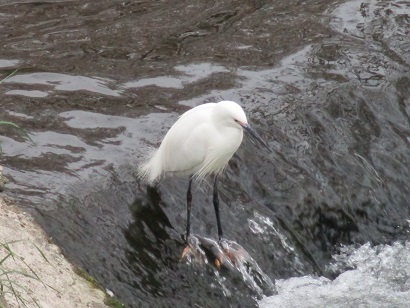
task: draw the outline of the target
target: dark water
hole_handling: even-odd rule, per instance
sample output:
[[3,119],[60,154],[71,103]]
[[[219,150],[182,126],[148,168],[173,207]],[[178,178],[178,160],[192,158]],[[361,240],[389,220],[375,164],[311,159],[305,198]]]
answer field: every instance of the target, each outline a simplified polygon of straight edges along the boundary
[[[408,238],[410,210],[410,4],[406,1],[287,1],[0,1],[0,72],[3,77],[18,68],[18,73],[0,85],[1,101],[0,119],[14,121],[28,130],[36,144],[30,144],[17,133],[1,127],[3,155],[1,162],[10,181],[5,192],[31,213],[75,265],[81,266],[130,307],[179,305],[185,307],[248,307],[256,305],[259,294],[231,272],[211,266],[190,265],[178,260],[184,247],[182,238],[185,222],[185,194],[187,178],[168,178],[155,188],[148,188],[136,179],[135,168],[151,147],[156,146],[178,115],[194,105],[227,99],[239,102],[256,128],[275,152],[270,153],[246,141],[231,161],[220,183],[225,237],[241,244],[272,280],[305,275],[322,275],[333,279],[338,273],[328,268],[330,257],[343,244],[387,244]],[[216,238],[210,185],[194,185],[193,233]]]

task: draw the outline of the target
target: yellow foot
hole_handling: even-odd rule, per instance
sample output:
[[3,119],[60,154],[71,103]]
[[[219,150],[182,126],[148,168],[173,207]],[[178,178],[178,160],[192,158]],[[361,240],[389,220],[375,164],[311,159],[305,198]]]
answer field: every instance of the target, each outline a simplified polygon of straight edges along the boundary
[[275,289],[273,282],[270,279],[260,268],[254,259],[247,253],[245,249],[235,242],[223,239],[218,241],[195,235],[196,236],[191,235],[188,242],[188,246],[183,250],[181,260],[184,260],[189,263],[195,262],[204,265],[202,264],[214,263],[217,269],[221,269],[222,267],[243,280],[249,287],[261,295],[266,291],[271,291]]
[[242,264],[248,260],[252,259],[249,255],[241,246],[234,242],[225,240],[218,241],[204,237],[191,235],[188,240],[188,244],[184,249],[181,256],[181,260],[203,264],[210,262],[214,263],[217,268],[225,267],[229,270],[234,271]]
[[188,240],[188,244],[184,249],[181,256],[181,260],[189,262],[189,263],[194,262],[202,264],[207,264],[208,262],[207,258],[204,251],[200,246],[200,243],[197,237],[193,236],[190,236]]

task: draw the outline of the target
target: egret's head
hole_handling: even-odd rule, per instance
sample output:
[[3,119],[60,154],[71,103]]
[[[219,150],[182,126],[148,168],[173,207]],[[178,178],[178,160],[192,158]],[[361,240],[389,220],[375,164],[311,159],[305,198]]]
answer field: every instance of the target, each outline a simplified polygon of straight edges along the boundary
[[232,101],[222,101],[218,103],[216,108],[218,115],[219,119],[224,125],[243,129],[247,132],[254,138],[271,151],[267,144],[263,141],[257,133],[248,123],[245,113],[241,107],[236,103]]
[[246,116],[242,108],[236,103],[232,101],[222,101],[217,104],[216,108],[218,115],[219,121],[225,125],[234,127],[238,128],[242,128],[243,126],[248,124]]

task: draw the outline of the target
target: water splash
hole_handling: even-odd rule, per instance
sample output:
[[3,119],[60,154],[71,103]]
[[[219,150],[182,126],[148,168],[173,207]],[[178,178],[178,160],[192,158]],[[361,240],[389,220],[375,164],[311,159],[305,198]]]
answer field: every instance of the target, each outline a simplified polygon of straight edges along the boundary
[[372,247],[369,243],[357,248],[353,246],[345,246],[340,249],[340,253],[333,256],[335,262],[329,265],[329,270],[336,272],[345,271],[333,280],[323,277],[304,276],[281,280],[276,280],[278,294],[274,296],[265,298],[259,302],[261,308],[276,307],[367,307],[406,307],[410,301],[410,242],[401,243],[396,242],[391,245],[380,245]]

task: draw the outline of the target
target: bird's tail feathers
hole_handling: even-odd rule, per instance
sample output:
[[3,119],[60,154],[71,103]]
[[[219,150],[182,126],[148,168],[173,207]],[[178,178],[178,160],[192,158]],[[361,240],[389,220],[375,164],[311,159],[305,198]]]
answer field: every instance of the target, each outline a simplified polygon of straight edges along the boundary
[[139,166],[138,171],[138,176],[140,179],[145,181],[151,184],[157,180],[160,179],[163,173],[162,168],[162,163],[156,151],[154,154],[150,156],[147,160]]

